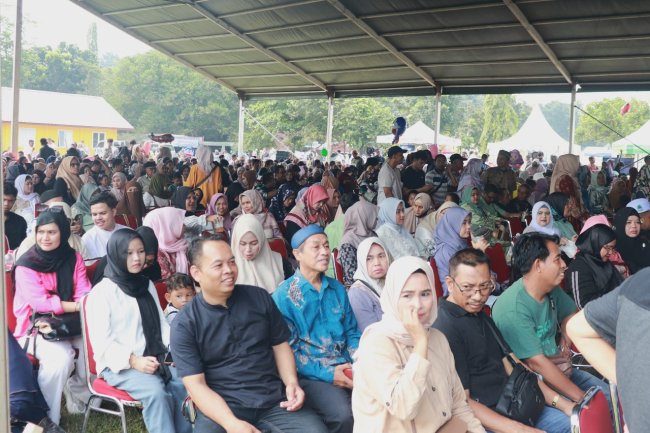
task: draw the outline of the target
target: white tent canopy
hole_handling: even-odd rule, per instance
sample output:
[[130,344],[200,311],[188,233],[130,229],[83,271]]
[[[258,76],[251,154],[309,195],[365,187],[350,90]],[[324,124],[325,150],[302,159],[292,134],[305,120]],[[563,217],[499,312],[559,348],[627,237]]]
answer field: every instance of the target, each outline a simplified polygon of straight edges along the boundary
[[539,106],[535,105],[532,110],[530,115],[519,130],[512,136],[500,142],[492,143],[488,143],[488,151],[491,161],[495,161],[497,155],[500,150],[505,150],[510,151],[516,149],[524,156],[534,151],[543,151],[546,156],[553,155],[559,155],[567,152],[570,144],[558,134],[551,126],[545,118]]
[[626,137],[616,141],[613,144],[613,149],[616,154],[621,151],[625,154],[635,154],[650,153],[650,120],[636,131]]
[[[438,144],[440,148],[450,149],[455,149],[459,148],[461,144],[461,140],[456,138],[446,136],[442,134],[438,134],[438,143],[435,142],[435,131],[421,121],[419,121],[406,129],[404,133],[400,138],[399,143],[402,144],[427,145]],[[395,135],[392,134],[376,136],[376,142],[382,144],[391,144]]]

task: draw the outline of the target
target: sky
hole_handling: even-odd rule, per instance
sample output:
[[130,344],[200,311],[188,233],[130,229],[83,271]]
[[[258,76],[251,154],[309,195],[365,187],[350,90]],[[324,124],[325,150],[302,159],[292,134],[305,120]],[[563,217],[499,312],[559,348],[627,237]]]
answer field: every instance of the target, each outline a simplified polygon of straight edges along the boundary
[[[75,44],[83,48],[87,48],[87,32],[92,22],[97,23],[98,31],[98,48],[100,57],[110,52],[120,57],[125,57],[145,52],[152,49],[150,47],[100,19],[68,0],[24,0],[23,5],[25,44],[29,46],[57,45],[63,41]],[[650,92],[583,93],[579,92],[577,96],[578,105],[584,105],[607,98],[620,97],[626,100],[635,98],[650,102]],[[570,94],[527,94],[515,95],[518,101],[525,102],[529,105],[545,104],[554,100],[570,104]],[[10,17],[11,21],[15,20],[16,0],[0,0],[0,14]]]

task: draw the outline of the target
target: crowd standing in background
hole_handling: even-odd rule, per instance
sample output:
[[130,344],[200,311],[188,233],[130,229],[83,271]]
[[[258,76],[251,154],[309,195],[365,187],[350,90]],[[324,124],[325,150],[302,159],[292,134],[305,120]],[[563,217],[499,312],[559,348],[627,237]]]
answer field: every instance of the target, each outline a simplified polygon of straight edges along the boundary
[[[35,392],[11,392],[13,422],[41,424],[47,432],[58,432],[63,401],[68,413],[83,413],[89,403],[81,336],[54,342],[44,338],[40,314],[76,314],[86,304],[88,332],[99,377],[142,402],[144,423],[151,433],[191,431],[191,424],[181,415],[181,404],[188,394],[197,410],[194,432],[294,432],[570,432],[570,414],[589,388],[596,387],[611,399],[606,382],[571,365],[572,338],[604,378],[619,382],[625,418],[632,433],[650,431],[648,413],[637,403],[650,384],[631,346],[647,337],[648,325],[634,313],[648,308],[642,278],[650,264],[650,156],[638,171],[611,160],[581,166],[578,156],[498,151],[495,167],[487,164],[488,156],[444,155],[392,146],[382,155],[363,157],[355,150],[348,163],[290,159],[285,161],[218,154],[201,144],[194,155],[175,155],[164,145],[154,154],[144,142],[118,146],[110,139],[102,155],[87,157],[74,145],[63,156],[44,138],[38,153],[3,156],[5,251],[14,303],[7,306],[15,320],[10,367],[11,381]],[[515,419],[498,404],[513,367],[537,372],[540,410],[528,420]],[[41,361],[36,381],[27,376],[23,351]],[[505,275],[496,263],[504,263],[509,270]],[[614,370],[614,361],[629,368]],[[504,369],[503,357],[514,360]]]

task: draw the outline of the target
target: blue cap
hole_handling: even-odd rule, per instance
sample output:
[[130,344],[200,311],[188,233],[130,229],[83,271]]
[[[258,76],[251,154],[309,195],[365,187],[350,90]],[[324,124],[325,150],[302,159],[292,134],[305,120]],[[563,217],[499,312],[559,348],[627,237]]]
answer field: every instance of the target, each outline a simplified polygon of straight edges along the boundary
[[314,235],[321,234],[325,234],[323,228],[319,225],[315,224],[311,224],[301,229],[294,234],[291,240],[291,248],[295,249],[299,248],[308,238]]

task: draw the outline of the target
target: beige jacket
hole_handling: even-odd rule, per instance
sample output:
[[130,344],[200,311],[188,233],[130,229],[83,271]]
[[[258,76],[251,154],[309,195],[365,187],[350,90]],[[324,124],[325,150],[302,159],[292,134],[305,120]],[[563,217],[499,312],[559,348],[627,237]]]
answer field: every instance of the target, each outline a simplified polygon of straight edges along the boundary
[[354,374],[354,387],[352,395],[352,406],[354,417],[354,433],[434,433],[446,423],[453,416],[461,419],[467,423],[469,433],[485,433],[484,429],[469,407],[463,387],[455,369],[454,359],[448,343],[443,334],[433,328],[429,332],[428,359],[424,359],[416,354],[412,353],[413,347],[408,347],[374,330],[368,331],[362,335],[353,368]]

